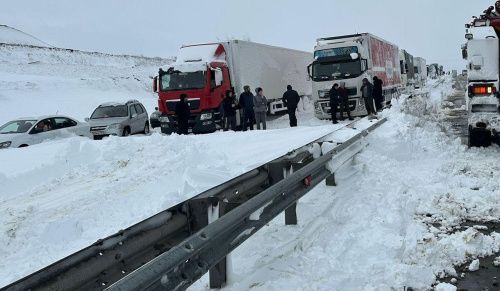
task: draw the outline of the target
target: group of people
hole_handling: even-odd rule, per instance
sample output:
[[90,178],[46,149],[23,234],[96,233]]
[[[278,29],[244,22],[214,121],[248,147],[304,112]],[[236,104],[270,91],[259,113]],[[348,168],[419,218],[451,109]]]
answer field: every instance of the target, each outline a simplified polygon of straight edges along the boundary
[[[240,118],[241,130],[245,131],[249,129],[253,130],[255,124],[257,130],[263,129],[264,131],[267,127],[266,120],[268,102],[261,87],[255,88],[255,96],[251,91],[250,86],[246,85],[238,100],[236,98],[234,90],[227,90],[223,99],[220,105],[220,111],[222,122],[222,127],[224,131],[232,130],[235,131],[237,130],[236,114],[237,110],[241,110]],[[178,134],[188,134],[190,111],[187,94],[180,94],[180,103],[177,103],[175,110],[178,126]],[[287,108],[290,120],[290,126],[296,128],[297,124],[296,112],[300,98],[299,94],[293,89],[291,85],[287,85],[287,90],[283,95],[282,99],[284,104]]]
[[[361,93],[365,103],[365,107],[369,116],[376,116],[378,111],[383,108],[383,89],[382,91],[383,81],[375,75],[373,78],[373,84],[366,78],[362,79]],[[344,112],[346,113],[349,120],[353,120],[350,113],[349,99],[348,98],[349,94],[345,86],[345,82],[340,82],[340,85],[336,83],[333,85],[329,92],[332,121],[334,124],[338,124],[337,117],[338,112],[341,120],[344,120]]]

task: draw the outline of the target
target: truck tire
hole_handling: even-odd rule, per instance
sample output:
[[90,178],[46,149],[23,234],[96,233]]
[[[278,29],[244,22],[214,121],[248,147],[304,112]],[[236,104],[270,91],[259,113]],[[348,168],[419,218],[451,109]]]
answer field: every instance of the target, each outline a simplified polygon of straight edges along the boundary
[[468,146],[471,147],[486,147],[490,146],[492,141],[491,136],[491,132],[487,130],[483,131],[476,131],[472,130],[469,126],[469,129],[468,134],[469,132],[468,141]]

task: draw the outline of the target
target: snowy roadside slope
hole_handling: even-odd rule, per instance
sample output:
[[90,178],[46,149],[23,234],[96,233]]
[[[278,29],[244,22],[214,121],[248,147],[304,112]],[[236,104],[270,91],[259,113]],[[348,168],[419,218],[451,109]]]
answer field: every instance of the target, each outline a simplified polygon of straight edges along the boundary
[[48,142],[22,149],[9,149],[0,151],[0,184],[2,188],[0,198],[0,258],[0,287],[7,284],[87,246],[99,239],[112,234],[197,194],[289,152],[327,134],[342,125],[325,125],[327,126],[290,128],[278,130],[239,132],[220,132],[208,135],[186,136],[154,134],[150,136],[134,136],[127,138],[111,137],[98,142],[82,138],[73,138]]
[[144,103],[148,111],[152,112],[157,104],[157,97],[153,94],[151,77],[157,73],[158,68],[169,64],[172,60],[157,58],[151,58],[136,56],[116,55],[55,48],[46,48],[16,45],[0,44],[0,125],[12,119],[24,116],[34,116],[58,113],[73,116],[81,120],[90,115],[95,107],[101,103],[109,101],[123,101],[131,99],[137,99]]
[[38,39],[33,36],[14,28],[10,27],[6,25],[0,25],[0,44],[6,44],[25,45],[29,46],[48,47],[52,47],[44,42]]
[[[411,100],[395,103],[392,109],[386,113],[389,121],[367,137],[368,147],[349,164],[336,173],[337,187],[318,186],[297,204],[299,226],[284,226],[283,214],[237,249],[231,256],[232,272],[227,290],[403,290],[404,286],[426,291],[445,271],[453,275],[455,265],[465,262],[468,258],[487,254],[500,249],[500,233],[485,235],[472,228],[458,230],[453,228],[465,220],[483,221],[500,219],[500,180],[499,147],[466,149],[457,138],[450,138],[440,131],[438,124],[429,117],[442,92],[448,92],[449,82],[432,89],[427,111],[423,116],[409,107]],[[207,290],[207,276],[197,283],[190,290]],[[433,227],[431,223],[440,223],[442,228]]]

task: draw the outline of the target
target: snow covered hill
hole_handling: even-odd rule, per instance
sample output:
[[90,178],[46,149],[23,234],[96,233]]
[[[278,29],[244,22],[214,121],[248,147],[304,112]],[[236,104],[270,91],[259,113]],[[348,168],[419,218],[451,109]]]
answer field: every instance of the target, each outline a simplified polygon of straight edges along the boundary
[[10,27],[6,25],[0,25],[0,44],[5,44],[24,45],[28,46],[47,47],[51,47],[50,45],[40,40],[35,37],[17,29]]
[[103,102],[136,99],[142,102],[150,113],[157,104],[157,98],[152,92],[152,82],[151,77],[157,73],[158,68],[169,64],[172,60],[166,59],[124,55],[114,55],[57,48],[37,47],[20,45],[0,44],[0,124],[22,116],[34,116],[59,113],[75,117],[81,120],[90,115],[95,107]]

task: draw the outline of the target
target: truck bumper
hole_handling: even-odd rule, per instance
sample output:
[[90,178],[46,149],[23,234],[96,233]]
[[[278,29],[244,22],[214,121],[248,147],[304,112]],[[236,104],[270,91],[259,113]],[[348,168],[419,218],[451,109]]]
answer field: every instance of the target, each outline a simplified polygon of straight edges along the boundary
[[[331,119],[331,111],[330,104],[329,100],[320,100],[314,102],[315,112],[315,116],[319,119]],[[367,115],[367,112],[365,106],[364,100],[361,98],[349,98],[349,105],[352,117],[363,116]],[[336,111],[339,112],[340,108],[339,106]],[[340,113],[337,113],[338,117]]]
[[[216,131],[219,127],[220,122],[217,115],[213,114],[211,119],[201,120],[201,117],[204,112],[202,113],[192,114],[189,120],[188,125],[188,133],[199,134],[212,133]],[[178,130],[178,124],[176,116],[168,116],[168,121],[161,119],[160,120],[161,133],[168,134],[176,133]]]

